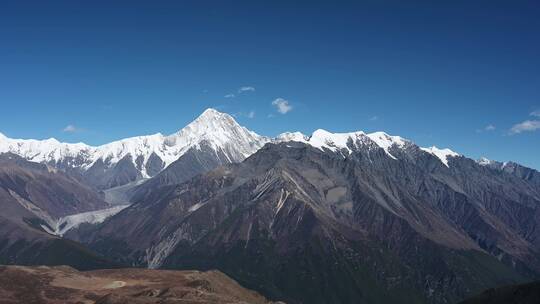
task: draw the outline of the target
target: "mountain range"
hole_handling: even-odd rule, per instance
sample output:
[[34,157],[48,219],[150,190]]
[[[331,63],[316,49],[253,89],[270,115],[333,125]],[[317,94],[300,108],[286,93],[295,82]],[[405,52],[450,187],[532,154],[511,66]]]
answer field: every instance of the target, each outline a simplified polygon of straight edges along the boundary
[[[155,135],[131,138],[96,147],[55,141],[15,140],[0,135],[0,152],[8,156],[10,165],[25,169],[6,177],[0,185],[11,197],[8,201],[19,210],[17,227],[61,240],[70,239],[84,245],[94,255],[117,265],[172,269],[219,269],[245,286],[258,291],[268,298],[294,303],[453,303],[487,288],[540,279],[540,172],[512,162],[501,163],[484,159],[475,161],[448,149],[423,148],[406,139],[381,132],[333,133],[318,129],[310,137],[298,132],[285,133],[273,138],[258,135],[239,125],[232,116],[209,109],[184,128],[171,136]],[[73,202],[56,193],[64,188],[53,186],[46,196],[55,198],[46,200],[37,195],[27,196],[28,184],[12,184],[29,170],[38,170],[59,180],[67,180],[93,194],[73,193],[82,202]],[[84,216],[66,230],[47,222],[42,213],[30,212],[23,206],[38,206],[54,219],[116,208],[93,221]],[[124,198],[112,203],[111,196]]]
[[[257,151],[265,144],[270,142],[299,141],[321,147],[328,144],[343,147],[347,145],[344,141],[351,134],[333,134],[323,130],[316,130],[311,137],[298,132],[289,132],[281,134],[274,138],[259,135],[239,125],[232,116],[212,109],[207,109],[191,123],[177,132],[168,136],[158,134],[128,138],[95,147],[80,143],[62,143],[53,138],[42,140],[11,139],[0,133],[0,153],[11,153],[33,162],[42,163],[54,168],[62,170],[78,178],[85,183],[101,190],[120,186],[159,175],[160,182],[173,184],[182,181],[223,164],[240,162]],[[383,132],[370,133],[356,132],[354,136],[365,135],[386,151],[393,145],[401,146],[405,141],[402,137],[388,135]],[[458,154],[448,149],[439,149],[432,147],[423,150],[437,156],[445,163],[447,156],[457,156]]]
[[[212,154],[213,163],[220,164],[241,161],[264,145],[270,139],[258,135],[239,125],[230,115],[219,112],[213,109],[207,109],[198,118],[179,131],[168,136],[158,134],[128,138],[96,147],[91,146],[81,143],[62,143],[54,139],[40,140],[30,140],[12,139],[0,134],[0,154],[9,152],[20,156],[30,161],[43,163],[74,175],[79,175],[82,181],[99,189],[106,189],[127,184],[131,182],[155,176],[183,156],[197,150]],[[204,167],[205,163],[199,165]]]

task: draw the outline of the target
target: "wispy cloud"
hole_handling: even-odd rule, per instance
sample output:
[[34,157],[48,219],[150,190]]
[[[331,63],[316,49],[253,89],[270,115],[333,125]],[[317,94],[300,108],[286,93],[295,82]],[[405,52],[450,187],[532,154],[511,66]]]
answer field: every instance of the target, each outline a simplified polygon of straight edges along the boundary
[[380,118],[377,116],[373,116],[369,118],[369,121],[376,121]]
[[289,112],[293,109],[292,105],[289,104],[289,101],[282,98],[276,98],[272,103],[272,105],[276,107],[277,111],[282,114],[285,114]]
[[540,120],[527,120],[520,123],[514,125],[509,131],[510,135],[518,134],[524,132],[528,132],[535,131],[539,129],[540,129]]
[[238,97],[238,96],[249,92],[253,92],[256,91],[255,87],[249,86],[243,86],[238,89],[236,94],[234,93],[227,94],[223,97],[228,98],[234,98]]
[[479,129],[476,130],[477,133],[487,132],[494,131],[496,130],[496,126],[492,124],[489,124],[483,128]]
[[483,129],[486,131],[494,131],[496,128],[494,125],[490,124],[488,125]]
[[79,128],[78,128],[71,124],[67,125],[65,128],[64,127],[62,131],[68,133],[74,133],[80,131]]
[[239,94],[246,92],[254,92],[255,90],[255,88],[251,86],[244,86],[238,89],[238,91]]
[[256,112],[254,110],[252,110],[248,112],[239,112],[232,114],[231,115],[236,118],[237,117],[246,117],[250,119],[251,119],[255,118]]
[[530,113],[531,116],[540,117],[540,110],[536,110]]

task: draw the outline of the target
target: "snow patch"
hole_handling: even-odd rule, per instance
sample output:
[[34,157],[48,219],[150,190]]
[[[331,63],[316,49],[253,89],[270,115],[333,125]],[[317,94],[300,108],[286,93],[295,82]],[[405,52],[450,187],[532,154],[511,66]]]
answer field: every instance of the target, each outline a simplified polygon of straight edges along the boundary
[[447,148],[445,149],[440,149],[434,146],[427,148],[422,148],[420,149],[435,156],[440,159],[441,162],[447,167],[449,167],[448,162],[448,158],[451,157],[456,157],[460,156],[459,154]]
[[191,206],[188,210],[189,212],[193,212],[197,210],[201,207],[205,205],[205,203],[201,202],[199,202]]
[[290,194],[287,190],[281,189],[280,196],[280,197],[277,204],[275,214],[276,216],[284,205],[286,201]]
[[394,146],[394,145],[398,147],[404,147],[407,141],[404,139],[398,136],[391,136],[383,132],[374,132],[366,135],[372,140],[388,154],[391,158],[396,159],[389,151],[390,147]]
[[118,213],[130,205],[122,205],[110,208],[94,211],[87,212],[66,216],[59,219],[51,226],[55,229],[53,231],[47,227],[42,225],[42,228],[46,230],[48,233],[59,236],[63,236],[67,232],[72,229],[77,227],[84,223],[94,224],[98,224],[104,222],[107,218],[112,216]]
[[494,163],[495,162],[484,157],[482,157],[476,161],[479,165],[486,166],[490,165]]

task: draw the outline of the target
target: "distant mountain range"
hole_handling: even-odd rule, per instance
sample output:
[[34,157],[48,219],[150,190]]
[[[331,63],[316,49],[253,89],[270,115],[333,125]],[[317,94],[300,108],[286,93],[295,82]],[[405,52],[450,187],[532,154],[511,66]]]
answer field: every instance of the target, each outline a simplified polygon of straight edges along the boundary
[[[232,116],[208,108],[195,120],[179,131],[168,136],[158,134],[128,138],[95,147],[80,143],[62,143],[53,138],[45,140],[21,139],[11,139],[0,133],[0,153],[13,153],[33,162],[43,163],[76,176],[87,184],[100,189],[106,189],[124,185],[136,181],[153,177],[170,167],[171,168],[159,176],[160,183],[173,183],[185,180],[195,175],[223,164],[239,162],[251,155],[268,142],[298,141],[318,146],[334,147],[340,149],[347,146],[346,138],[365,136],[387,151],[392,145],[401,146],[407,141],[397,136],[390,136],[382,132],[367,134],[362,132],[334,134],[321,130],[315,131],[311,137],[297,132],[289,132],[281,134],[274,138],[259,135],[239,125]],[[458,154],[447,149],[441,150],[433,147],[423,149],[428,153],[438,156],[444,164],[448,156],[457,156]]]
[[[84,244],[103,258],[118,264],[167,269],[219,269],[245,286],[258,291],[273,300],[284,300],[289,303],[453,303],[487,288],[540,278],[540,172],[511,162],[501,163],[484,159],[475,161],[448,149],[423,148],[406,139],[381,132],[332,133],[319,129],[310,136],[295,132],[271,138],[258,135],[237,124],[230,115],[209,109],[182,130],[170,136],[157,135],[127,139],[98,147],[62,143],[52,140],[40,141],[0,138],[0,152],[12,153],[23,167],[33,164],[97,193],[98,200],[88,196],[83,208],[64,210],[63,216],[78,216],[78,212],[99,211],[117,204],[97,202],[114,197],[124,197],[132,202],[128,208],[100,215],[100,220],[93,222],[88,219],[59,234]],[[67,200],[56,194],[57,187],[51,187],[51,206],[66,205]],[[43,216],[39,224],[26,227],[44,235]],[[0,184],[7,193],[14,191],[11,183]],[[29,196],[28,201],[37,206],[37,199]],[[21,207],[21,201],[11,199],[12,204]]]
[[99,189],[105,189],[123,185],[127,183],[154,176],[186,154],[194,150],[199,150],[213,155],[212,162],[219,164],[241,161],[263,146],[269,139],[258,135],[239,125],[231,116],[209,108],[191,123],[176,133],[166,136],[159,134],[129,138],[117,141],[97,147],[93,147],[82,143],[72,144],[59,142],[54,139],[40,140],[26,140],[10,139],[0,134],[0,153],[5,152],[16,154],[30,161],[42,163],[75,174],[79,174],[85,182]]

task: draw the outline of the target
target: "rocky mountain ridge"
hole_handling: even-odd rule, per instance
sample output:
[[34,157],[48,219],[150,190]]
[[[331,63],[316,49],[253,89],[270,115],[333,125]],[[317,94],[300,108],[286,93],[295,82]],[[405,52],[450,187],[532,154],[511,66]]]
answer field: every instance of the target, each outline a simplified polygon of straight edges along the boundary
[[119,261],[152,268],[197,269],[220,269],[246,286],[256,289],[273,299],[296,303],[378,303],[399,301],[403,303],[449,303],[489,287],[523,281],[540,275],[540,205],[540,187],[517,175],[490,168],[462,156],[444,155],[429,153],[409,141],[382,137],[400,144],[383,145],[361,133],[333,136],[320,131],[308,143],[295,141],[267,145],[241,163],[223,166],[178,185],[158,187],[142,196],[131,206],[109,219],[95,231],[80,235],[80,239],[94,249]]

